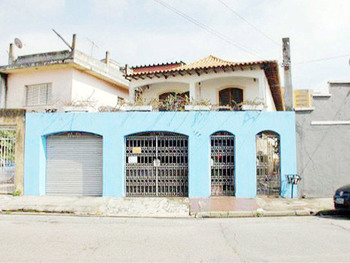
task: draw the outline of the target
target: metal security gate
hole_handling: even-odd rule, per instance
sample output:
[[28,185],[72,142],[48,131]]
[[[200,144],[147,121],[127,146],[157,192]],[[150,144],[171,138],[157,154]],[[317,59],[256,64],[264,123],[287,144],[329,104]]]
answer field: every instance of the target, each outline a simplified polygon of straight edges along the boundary
[[188,137],[173,133],[159,133],[153,132],[139,134],[126,137],[126,196],[188,196]]
[[15,158],[16,136],[16,131],[15,127],[0,127],[0,194],[9,194],[14,192],[15,188],[14,182],[15,174]]
[[102,196],[102,137],[85,133],[74,132],[70,133],[64,133],[47,137],[47,151],[46,174],[46,195],[63,195],[86,196]]
[[257,175],[257,195],[279,196],[281,192],[280,167],[280,142],[279,135],[273,132],[261,132],[256,137],[256,153]]
[[219,132],[211,135],[211,196],[234,196],[235,190],[234,184],[235,178],[234,146],[234,135],[227,132]]

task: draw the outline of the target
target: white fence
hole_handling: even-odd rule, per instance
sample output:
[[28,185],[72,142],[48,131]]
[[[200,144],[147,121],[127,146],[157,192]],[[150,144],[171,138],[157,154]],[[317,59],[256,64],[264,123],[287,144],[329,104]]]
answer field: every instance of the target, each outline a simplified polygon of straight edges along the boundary
[[15,188],[14,179],[15,181],[15,149],[16,143],[15,134],[15,130],[0,130],[0,194],[6,194],[13,193]]

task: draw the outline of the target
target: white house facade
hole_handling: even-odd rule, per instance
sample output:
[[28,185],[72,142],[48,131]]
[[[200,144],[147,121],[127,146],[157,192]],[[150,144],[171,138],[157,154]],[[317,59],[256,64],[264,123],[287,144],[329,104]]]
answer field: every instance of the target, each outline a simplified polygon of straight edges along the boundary
[[134,101],[138,94],[142,93],[142,98],[146,103],[156,99],[162,99],[164,94],[183,94],[188,96],[190,103],[194,104],[205,101],[213,105],[224,106],[231,103],[233,100],[238,104],[252,104],[259,103],[264,104],[266,111],[271,111],[282,110],[283,106],[280,89],[277,62],[273,61],[264,61],[241,63],[237,63],[225,61],[212,56],[210,56],[190,64],[177,66],[177,67],[162,69],[158,65],[154,71],[149,65],[145,71],[138,67],[135,72],[131,71],[125,75],[130,81],[130,95],[129,100]]
[[109,52],[105,60],[101,61],[93,58],[77,50],[67,51],[61,51],[21,56],[14,60],[11,64],[0,67],[0,73],[2,74],[1,97],[0,99],[1,103],[0,108],[12,109],[17,108],[25,109],[29,111],[33,111],[53,110],[62,111],[65,106],[77,104],[88,104],[96,109],[101,106],[116,106],[120,100],[128,97],[128,81],[124,79],[123,74],[119,65],[109,59]]

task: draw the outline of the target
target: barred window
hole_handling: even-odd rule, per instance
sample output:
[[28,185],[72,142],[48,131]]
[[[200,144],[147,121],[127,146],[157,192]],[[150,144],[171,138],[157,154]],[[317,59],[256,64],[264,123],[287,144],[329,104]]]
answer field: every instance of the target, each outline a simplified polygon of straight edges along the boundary
[[42,83],[44,84],[28,85],[26,87],[26,106],[45,105],[49,104],[51,103],[52,91],[52,84],[50,83]]

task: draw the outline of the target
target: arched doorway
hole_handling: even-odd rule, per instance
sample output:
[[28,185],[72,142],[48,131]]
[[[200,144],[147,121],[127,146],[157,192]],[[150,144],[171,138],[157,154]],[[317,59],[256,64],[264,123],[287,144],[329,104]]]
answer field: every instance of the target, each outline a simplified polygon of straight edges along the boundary
[[234,135],[228,132],[223,131],[217,132],[211,135],[211,196],[234,196],[235,192],[235,152]]
[[188,196],[188,137],[180,134],[167,132],[148,132],[131,135],[126,137],[126,196],[179,196],[183,197]]
[[238,105],[239,104],[243,102],[243,90],[238,88],[227,88],[220,91],[219,92],[219,105],[222,106],[226,106],[237,107]]
[[256,151],[257,185],[257,195],[279,196],[281,192],[281,186],[280,163],[280,137],[277,133],[270,131],[266,131],[256,134]]
[[46,195],[87,196],[102,196],[102,180],[103,176],[102,155],[102,137],[97,135],[81,132],[66,132],[47,136],[46,143],[46,149],[47,153],[46,160]]

